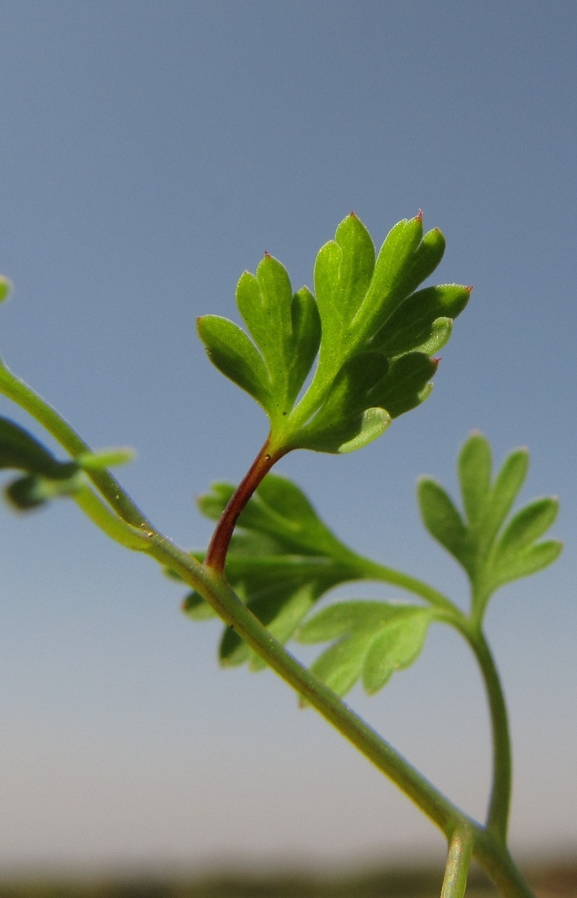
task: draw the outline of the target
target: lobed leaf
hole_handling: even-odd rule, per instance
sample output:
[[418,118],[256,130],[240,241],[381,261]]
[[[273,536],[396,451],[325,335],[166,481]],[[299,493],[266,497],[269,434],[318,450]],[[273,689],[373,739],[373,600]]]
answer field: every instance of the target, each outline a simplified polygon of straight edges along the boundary
[[262,357],[242,329],[228,319],[213,315],[207,315],[197,319],[197,327],[199,335],[205,346],[208,356],[215,366],[226,376],[251,395],[266,409],[269,407],[271,399],[270,395],[271,385],[269,374]]
[[430,394],[433,385],[428,388],[430,379],[435,375],[439,363],[420,352],[413,352],[396,359],[392,362],[386,376],[379,381],[369,393],[371,404],[385,408],[392,418],[396,418],[421,404]]
[[[298,447],[334,453],[350,452],[367,444],[383,433],[392,419],[419,405],[430,393],[436,362],[429,356],[440,349],[451,336],[453,318],[461,312],[469,299],[470,289],[453,284],[414,291],[440,262],[445,244],[441,231],[433,230],[423,236],[422,215],[398,223],[387,236],[376,260],[373,242],[363,223],[352,212],[337,228],[334,239],[323,246],[316,257],[314,276],[316,299],[305,286],[294,295],[287,272],[278,260],[266,253],[254,276],[246,271],[239,280],[236,293],[237,305],[253,341],[232,322],[211,315],[199,320],[199,331],[212,361],[227,376],[252,395],[265,409],[271,421],[270,445],[281,454]],[[318,363],[308,388],[300,395],[318,353]]]
[[298,431],[294,438],[295,442],[299,447],[328,452],[340,452],[342,445],[357,437],[362,429],[364,412],[379,404],[372,397],[372,391],[386,376],[388,368],[388,361],[382,354],[375,352],[365,352],[355,355],[346,361],[335,378],[320,408],[310,422]]
[[287,362],[287,397],[291,405],[294,403],[309,373],[317,355],[321,340],[321,322],[317,304],[313,295],[307,288],[303,287],[294,294],[291,307],[291,323],[294,348]]
[[526,449],[522,448],[513,451],[506,459],[493,484],[482,524],[484,540],[487,546],[491,545],[499,532],[517,497],[525,481],[528,472],[529,462],[529,454]]
[[429,478],[420,479],[418,494],[423,520],[432,535],[463,565],[471,580],[474,612],[480,618],[492,593],[502,584],[538,571],[554,561],[561,552],[561,544],[556,541],[535,543],[555,521],[558,509],[557,499],[547,497],[535,500],[517,513],[503,530],[506,518],[525,480],[528,468],[528,452],[524,449],[516,449],[508,457],[491,485],[491,450],[488,442],[481,434],[474,432],[465,443],[458,458],[459,479],[467,518],[466,524],[448,495],[439,484]]
[[393,358],[411,351],[425,351],[429,354],[436,351],[444,345],[438,332],[446,336],[448,326],[446,322],[455,319],[466,306],[471,294],[471,288],[452,284],[429,287],[413,293],[405,299],[371,340],[371,346],[381,351],[386,355]]
[[[286,478],[268,473],[240,516],[227,558],[225,572],[230,584],[251,609],[279,640],[286,642],[315,602],[333,586],[362,577],[356,557],[329,530],[301,490]],[[221,644],[220,653],[222,664],[235,665],[248,661],[253,669],[258,669],[261,663],[232,630],[225,630]],[[199,498],[199,505],[204,514],[212,518],[219,518],[234,489],[230,484],[213,484],[210,495]],[[185,598],[184,611],[195,620],[203,620],[213,615],[197,593],[191,593]]]
[[331,373],[337,372],[351,345],[353,320],[361,305],[371,281],[375,263],[375,252],[372,240],[366,228],[355,215],[351,214],[338,227],[334,239],[321,248],[317,256],[314,273],[315,292],[322,324],[322,338],[320,354],[320,366]]
[[534,574],[555,562],[563,550],[563,544],[555,539],[544,542],[538,543],[521,552],[517,555],[511,555],[506,559],[498,559],[493,572],[493,589],[510,581]]
[[401,221],[391,229],[381,248],[375,265],[374,274],[356,323],[365,341],[373,338],[381,329],[408,296],[434,271],[444,254],[445,242],[443,235],[437,228],[423,236],[422,217],[420,212],[415,218]]
[[465,511],[470,525],[477,522],[485,510],[491,487],[491,468],[492,462],[490,445],[484,436],[478,432],[474,432],[462,447],[458,460],[458,472]]
[[371,695],[384,686],[395,671],[408,667],[416,660],[423,647],[429,625],[434,617],[434,612],[428,608],[369,601],[349,601],[336,604],[324,609],[300,627],[296,635],[298,641],[307,644],[336,640],[312,665],[311,670],[342,697],[362,678],[365,689]]
[[459,512],[448,495],[440,484],[432,478],[422,477],[418,480],[417,493],[421,514],[425,525],[433,537],[445,547],[465,568],[471,575],[474,571],[474,563],[468,539],[468,533],[467,528]]
[[520,553],[543,535],[553,524],[557,516],[559,508],[558,500],[552,496],[535,500],[526,506],[512,518],[496,547],[495,560],[497,564],[502,560]]

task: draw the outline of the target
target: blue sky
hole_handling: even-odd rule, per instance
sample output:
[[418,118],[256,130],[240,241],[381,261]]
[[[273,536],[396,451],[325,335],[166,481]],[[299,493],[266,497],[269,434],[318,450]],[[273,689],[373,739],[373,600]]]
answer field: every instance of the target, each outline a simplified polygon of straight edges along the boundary
[[[302,452],[284,459],[278,470],[295,478],[338,534],[358,550],[429,580],[465,602],[465,578],[421,529],[413,496],[416,476],[430,472],[454,489],[454,454],[472,427],[490,437],[498,460],[512,446],[529,445],[533,464],[524,496],[558,493],[563,507],[555,532],[567,545],[557,566],[498,595],[487,622],[510,702],[516,763],[512,839],[519,851],[571,851],[577,839],[575,611],[575,287],[575,6],[567,2],[320,2],[89,2],[5,0],[0,11],[3,49],[0,61],[0,268],[16,284],[11,302],[2,309],[1,355],[9,365],[58,407],[92,446],[133,445],[139,458],[122,472],[122,482],[157,525],[184,546],[203,546],[211,532],[192,501],[214,479],[240,480],[267,433],[261,409],[211,367],[195,335],[194,318],[208,312],[234,317],[235,281],[268,251],[285,263],[296,287],[311,283],[314,255],[352,208],[380,244],[393,223],[423,208],[426,227],[440,226],[449,244],[435,281],[474,284],[473,298],[443,355],[432,398],[364,451],[340,458]],[[219,670],[215,658],[218,624],[192,625],[179,614],[180,591],[145,560],[106,542],[70,503],[28,517],[0,514],[4,590],[0,634],[1,766],[0,862],[4,867],[69,866],[360,861],[419,851],[442,854],[442,840],[416,810],[311,712],[299,712],[290,690],[272,675]],[[355,692],[351,700],[395,744],[471,813],[483,815],[488,775],[487,716],[476,670],[455,637],[434,631],[420,662],[370,701]],[[351,586],[343,595],[396,597],[390,591]],[[40,431],[3,399],[0,411]]]

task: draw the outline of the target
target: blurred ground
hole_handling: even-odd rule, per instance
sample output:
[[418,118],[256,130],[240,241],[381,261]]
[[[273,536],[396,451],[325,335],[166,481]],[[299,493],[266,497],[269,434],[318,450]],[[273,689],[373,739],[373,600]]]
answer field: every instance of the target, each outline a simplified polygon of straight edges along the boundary
[[[49,880],[33,879],[0,882],[0,898],[438,898],[442,881],[442,871],[437,867],[404,867],[367,871],[333,878],[329,875],[317,876],[306,874],[229,874],[222,876],[215,874],[187,880],[181,877],[177,879],[148,876],[142,879],[136,876],[118,880],[76,879]],[[538,898],[577,898],[577,861],[525,866],[525,873]],[[480,871],[473,870],[469,880],[468,898],[489,898],[496,893]]]

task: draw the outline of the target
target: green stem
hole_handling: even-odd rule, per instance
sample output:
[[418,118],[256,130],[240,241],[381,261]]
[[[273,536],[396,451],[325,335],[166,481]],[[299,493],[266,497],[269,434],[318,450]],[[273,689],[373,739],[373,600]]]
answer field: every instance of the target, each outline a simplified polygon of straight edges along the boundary
[[[493,787],[486,829],[471,820],[441,793],[321,681],[290,655],[231,590],[220,571],[237,516],[278,456],[269,456],[264,446],[227,517],[213,553],[212,566],[202,566],[194,557],[175,546],[155,530],[147,519],[108,471],[86,471],[87,475],[122,520],[117,519],[89,488],[79,490],[74,499],[93,522],[116,541],[129,548],[146,551],[159,562],[177,571],[189,585],[197,589],[214,609],[262,659],[325,717],[331,724],[407,794],[440,828],[451,841],[446,898],[459,898],[467,847],[463,841],[465,832],[471,834],[473,853],[506,898],[534,898],[506,850],[505,841],[511,789],[511,765],[507,715],[499,678],[490,651],[480,630],[464,626],[461,612],[441,594],[415,579],[396,571],[363,559],[364,575],[408,589],[445,611],[453,624],[466,636],[477,658],[486,684],[493,726],[494,768]],[[25,383],[0,364],[0,391],[23,408],[50,432],[74,458],[91,449],[60,415]]]
[[457,830],[473,833],[473,854],[506,898],[534,898],[533,894],[516,867],[502,841],[463,813],[398,753],[392,746],[370,727],[318,678],[296,660],[270,633],[233,592],[222,576],[205,567],[158,533],[151,533],[148,552],[163,565],[175,570],[189,585],[200,593],[227,625],[232,627],[255,652],[382,772],[387,775],[451,840]]
[[112,539],[127,548],[136,551],[149,551],[150,530],[137,529],[120,518],[105,505],[89,486],[85,486],[71,495],[72,498],[94,524]]
[[436,607],[452,615],[456,614],[461,618],[463,613],[444,595],[427,584],[419,580],[394,569],[384,566],[364,557],[355,555],[364,578],[392,584],[419,596]]
[[[70,454],[73,458],[84,453],[92,451],[62,416],[23,381],[11,372],[4,364],[0,362],[0,391],[34,417]],[[150,523],[130,498],[122,489],[112,474],[105,470],[95,470],[85,472],[109,503],[124,520],[137,528],[151,529]]]
[[470,826],[463,826],[457,828],[449,841],[449,847],[444,879],[440,898],[461,898],[465,895],[472,852],[474,845],[474,833]]
[[481,630],[468,627],[459,627],[473,651],[479,665],[485,685],[491,718],[493,749],[493,779],[486,826],[486,830],[505,845],[506,841],[512,789],[512,771],[511,748],[507,710],[499,675],[490,649]]
[[456,820],[465,822],[469,819],[342,701],[335,693],[291,655],[241,601],[231,589],[222,575],[205,567],[200,578],[198,570],[191,571],[191,557],[160,535],[153,533],[150,539],[149,551],[158,561],[176,571],[188,583],[200,593],[226,623],[277,672],[378,767],[395,781],[441,829],[448,834],[453,830]]

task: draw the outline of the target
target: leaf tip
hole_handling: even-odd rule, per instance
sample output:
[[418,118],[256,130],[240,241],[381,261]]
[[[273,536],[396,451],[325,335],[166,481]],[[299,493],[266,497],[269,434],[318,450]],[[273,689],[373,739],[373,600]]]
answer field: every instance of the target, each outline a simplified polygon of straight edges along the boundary
[[415,220],[420,221],[422,221],[423,217],[423,212],[420,208],[415,216]]

